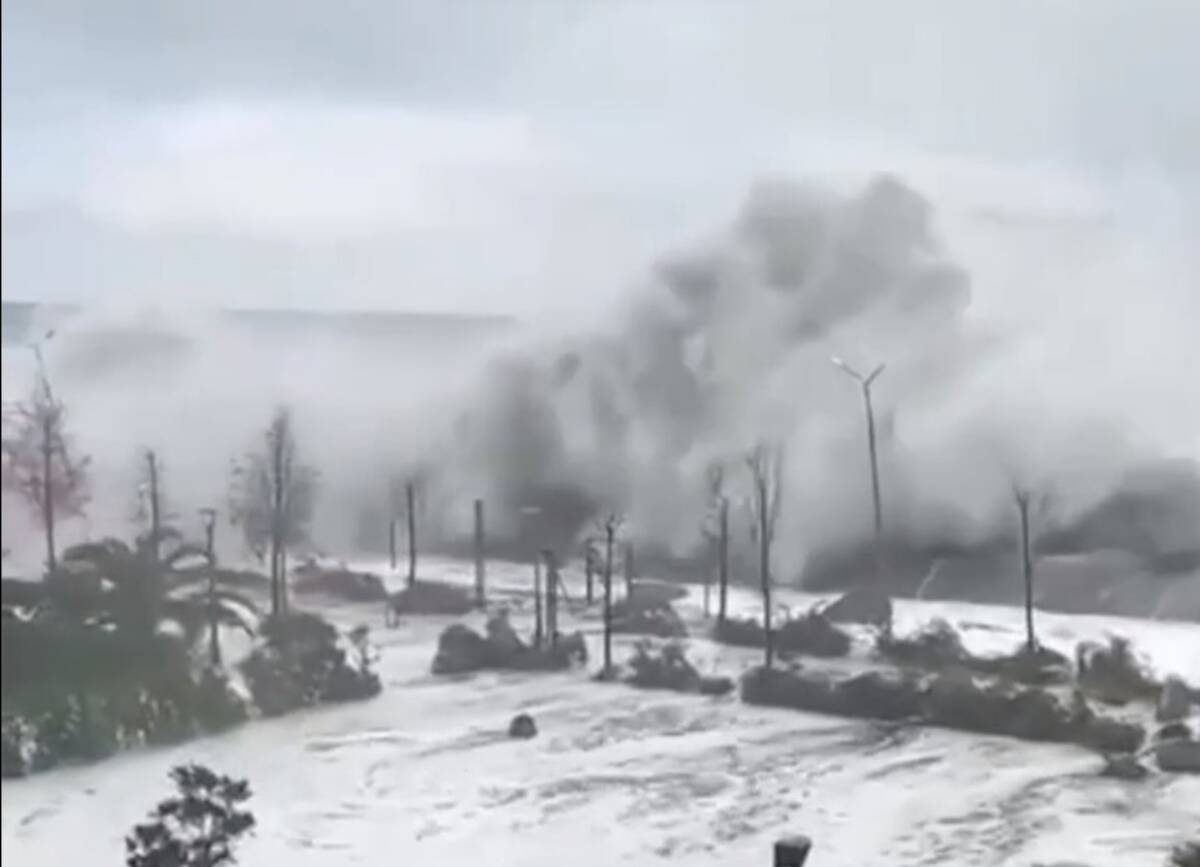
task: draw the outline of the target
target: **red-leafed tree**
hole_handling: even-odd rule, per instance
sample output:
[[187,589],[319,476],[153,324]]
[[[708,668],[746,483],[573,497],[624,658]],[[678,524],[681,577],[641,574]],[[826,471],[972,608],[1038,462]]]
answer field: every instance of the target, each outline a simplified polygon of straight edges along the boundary
[[47,569],[53,573],[57,568],[56,527],[58,520],[82,515],[88,501],[88,477],[89,457],[74,453],[67,430],[65,405],[53,392],[44,370],[39,367],[38,376],[29,399],[3,407],[2,480],[4,488],[13,492],[28,504],[44,529]]

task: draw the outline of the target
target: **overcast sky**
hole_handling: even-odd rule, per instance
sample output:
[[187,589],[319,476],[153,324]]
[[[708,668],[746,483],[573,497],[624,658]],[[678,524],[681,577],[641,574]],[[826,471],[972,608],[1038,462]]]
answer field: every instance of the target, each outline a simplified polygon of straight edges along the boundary
[[168,302],[522,312],[543,304],[582,306],[619,293],[661,251],[727,222],[750,180],[763,172],[798,171],[840,177],[871,168],[899,170],[927,188],[1014,208],[1076,207],[1101,211],[1129,198],[1179,232],[1196,227],[1200,164],[1200,3],[1195,0],[790,0],[786,2],[627,0],[344,0],[209,0],[201,3],[68,0],[3,0],[3,292],[5,298]]

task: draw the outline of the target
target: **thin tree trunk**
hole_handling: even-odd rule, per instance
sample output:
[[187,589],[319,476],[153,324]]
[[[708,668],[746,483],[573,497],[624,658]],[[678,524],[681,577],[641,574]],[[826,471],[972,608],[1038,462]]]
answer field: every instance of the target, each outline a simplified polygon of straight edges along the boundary
[[53,573],[57,571],[57,560],[55,538],[55,524],[54,491],[52,478],[53,462],[53,430],[51,417],[46,413],[42,423],[42,440],[41,444],[42,458],[42,501],[41,505],[47,552],[47,571]]
[[1036,649],[1036,642],[1034,620],[1033,563],[1031,549],[1029,512],[1028,499],[1019,499],[1018,504],[1020,515],[1023,578],[1024,582],[1025,605],[1026,645],[1028,652],[1033,653]]
[[394,514],[389,517],[388,528],[388,544],[390,568],[392,572],[396,571],[398,554],[397,553],[397,522]]
[[585,549],[585,556],[584,560],[586,597],[587,604],[590,605],[594,602],[594,580],[595,564],[594,549],[589,540]]
[[610,527],[606,533],[606,542],[604,572],[603,578],[604,582],[604,638],[603,642],[604,670],[606,674],[612,667],[612,584],[614,533]]
[[416,523],[415,503],[416,499],[415,487],[412,482],[408,482],[405,489],[407,514],[408,546],[408,575],[407,580],[409,588],[413,586],[416,580],[417,558]]
[[210,665],[215,669],[220,667],[222,662],[219,640],[219,627],[217,614],[216,585],[215,552],[214,538],[215,528],[214,523],[210,522],[206,525],[206,557],[208,568],[208,600],[209,630],[209,649]]
[[151,553],[154,563],[158,564],[160,560],[161,519],[158,465],[156,453],[152,450],[148,450],[146,455],[147,465],[147,478],[149,490],[150,532],[150,539]]
[[543,634],[543,606],[541,560],[540,555],[535,555],[534,562],[534,590],[535,612],[535,625],[534,646],[540,648],[542,644]]
[[760,481],[758,490],[759,512],[760,577],[763,603],[763,612],[765,639],[765,665],[768,669],[772,667],[774,654],[774,638],[772,628],[770,565],[770,541],[768,508],[766,483]]
[[728,500],[723,497],[720,502],[719,521],[718,554],[718,623],[724,624],[727,616],[728,586],[729,580],[729,515]]
[[625,546],[624,557],[624,579],[625,583],[626,597],[632,599],[634,591],[635,565],[634,554],[634,546],[632,541],[628,541]]
[[558,592],[559,574],[556,561],[552,551],[546,551],[546,629],[550,645],[552,649],[557,643]]
[[284,460],[286,428],[281,418],[274,426],[271,448],[272,454],[271,574],[272,582],[272,613],[277,616],[283,616],[286,606],[283,587],[283,574],[284,558],[283,551],[285,486],[286,487]]
[[474,504],[474,548],[476,604],[482,609],[486,606],[486,586],[484,506],[483,499],[475,499]]

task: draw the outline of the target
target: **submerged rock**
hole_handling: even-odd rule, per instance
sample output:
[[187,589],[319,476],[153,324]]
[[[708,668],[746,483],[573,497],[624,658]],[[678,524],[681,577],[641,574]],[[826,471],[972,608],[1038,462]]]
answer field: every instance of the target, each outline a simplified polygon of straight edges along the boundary
[[539,733],[533,717],[525,713],[520,713],[511,720],[508,730],[509,737],[520,739],[530,739],[534,737]]

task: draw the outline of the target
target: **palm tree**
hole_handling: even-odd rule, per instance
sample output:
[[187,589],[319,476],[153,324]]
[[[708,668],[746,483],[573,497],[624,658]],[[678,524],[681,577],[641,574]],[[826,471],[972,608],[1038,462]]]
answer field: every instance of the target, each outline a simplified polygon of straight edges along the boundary
[[207,567],[205,549],[182,542],[177,531],[167,530],[137,537],[133,546],[114,538],[74,546],[63,553],[61,569],[47,577],[42,614],[64,615],[94,626],[150,635],[156,634],[164,624],[178,628],[186,645],[192,648],[207,630],[209,637],[209,658],[215,665],[221,661],[217,626],[232,626],[252,634],[259,615],[254,602],[228,585],[240,583],[236,574]]

